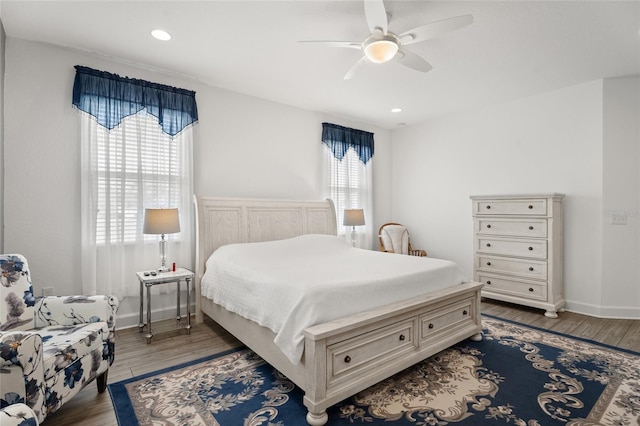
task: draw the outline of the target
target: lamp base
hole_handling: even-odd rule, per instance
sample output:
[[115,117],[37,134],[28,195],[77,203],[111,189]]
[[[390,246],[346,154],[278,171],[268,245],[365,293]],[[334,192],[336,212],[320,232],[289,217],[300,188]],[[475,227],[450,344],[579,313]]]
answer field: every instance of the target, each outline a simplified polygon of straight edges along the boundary
[[357,237],[357,233],[355,229],[355,226],[352,226],[351,238],[351,242],[353,247],[356,247]]

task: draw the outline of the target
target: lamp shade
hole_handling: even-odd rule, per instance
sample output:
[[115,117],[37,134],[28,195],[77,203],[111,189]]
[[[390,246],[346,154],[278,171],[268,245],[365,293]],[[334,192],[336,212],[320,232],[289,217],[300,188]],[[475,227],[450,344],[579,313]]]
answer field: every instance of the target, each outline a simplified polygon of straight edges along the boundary
[[167,209],[145,209],[145,213],[143,233],[146,234],[168,234],[180,232],[180,227],[178,209],[176,208],[171,208]]
[[344,209],[344,217],[343,226],[360,226],[365,225],[364,213],[363,209]]

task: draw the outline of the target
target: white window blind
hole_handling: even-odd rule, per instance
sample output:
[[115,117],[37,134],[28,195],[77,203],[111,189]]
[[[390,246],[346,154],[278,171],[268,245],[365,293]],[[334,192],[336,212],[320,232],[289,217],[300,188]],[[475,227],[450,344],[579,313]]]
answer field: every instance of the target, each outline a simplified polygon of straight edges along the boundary
[[337,222],[339,227],[342,225],[344,217],[344,208],[362,208],[366,193],[366,189],[361,186],[362,179],[363,167],[356,152],[352,149],[349,149],[343,159],[339,160],[331,154],[329,163],[330,173],[330,196],[336,206],[342,206],[342,208],[337,208]]
[[[142,112],[130,117],[125,118],[117,128],[109,131],[101,127],[97,135],[96,163],[97,167],[97,185],[96,244],[137,241],[142,234],[144,207],[174,207],[180,205],[182,176],[178,144],[160,129],[157,119]],[[153,205],[143,205],[143,200],[153,200]],[[155,236],[146,236],[145,240],[156,241]]]

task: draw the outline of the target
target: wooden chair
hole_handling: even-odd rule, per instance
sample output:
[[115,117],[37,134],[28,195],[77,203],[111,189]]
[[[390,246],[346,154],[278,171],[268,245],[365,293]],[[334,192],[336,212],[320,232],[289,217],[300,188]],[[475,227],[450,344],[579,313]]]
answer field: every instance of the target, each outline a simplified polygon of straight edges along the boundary
[[406,227],[397,223],[386,223],[381,226],[378,233],[380,245],[380,250],[384,252],[410,255],[423,257],[428,255],[426,250],[414,249],[411,245],[409,233]]

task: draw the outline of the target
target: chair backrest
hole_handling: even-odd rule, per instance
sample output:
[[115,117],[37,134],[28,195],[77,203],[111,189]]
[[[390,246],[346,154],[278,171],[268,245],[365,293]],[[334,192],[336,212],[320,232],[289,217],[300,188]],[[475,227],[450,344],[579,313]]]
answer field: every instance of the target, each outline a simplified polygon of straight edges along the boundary
[[380,229],[379,236],[381,244],[384,248],[384,250],[400,254],[409,254],[409,234],[407,228],[402,225],[393,223],[383,225]]
[[0,254],[0,331],[13,330],[28,330],[33,328],[33,323],[35,299],[27,261],[25,257],[19,254]]

